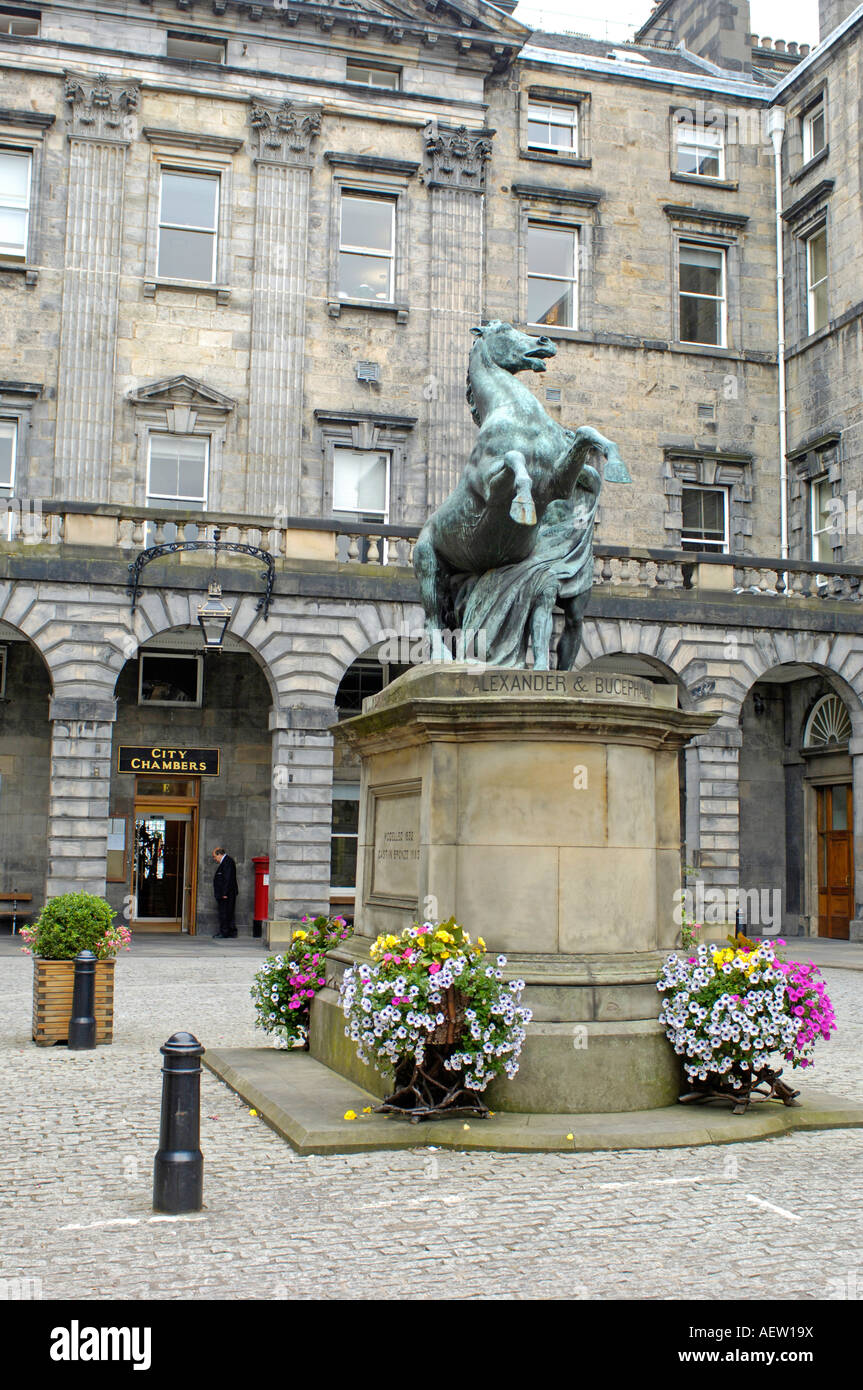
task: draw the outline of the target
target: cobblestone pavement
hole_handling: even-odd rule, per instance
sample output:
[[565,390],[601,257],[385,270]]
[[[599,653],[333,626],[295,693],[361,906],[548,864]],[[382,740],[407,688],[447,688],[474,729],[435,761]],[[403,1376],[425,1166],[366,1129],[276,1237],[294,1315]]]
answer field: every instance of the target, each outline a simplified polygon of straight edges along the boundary
[[[30,1040],[31,964],[27,957],[1,952],[4,1004],[0,1026],[0,1122],[5,1133],[0,1186],[0,1295],[17,1280],[39,1280],[43,1298],[407,1298],[434,1295],[483,1298],[863,1298],[863,1130],[792,1135],[757,1143],[669,1151],[531,1156],[415,1151],[301,1159],[223,1085],[205,1071],[201,1098],[206,1211],[183,1219],[152,1216],[152,1161],[158,1143],[160,1043],[181,1028],[213,1047],[258,1045],[248,988],[262,953],[189,944],[165,954],[132,953],[117,964],[116,1042],[91,1054],[35,1047]],[[839,969],[826,974],[841,1028],[812,1073],[820,1087],[863,1101],[863,973]]]

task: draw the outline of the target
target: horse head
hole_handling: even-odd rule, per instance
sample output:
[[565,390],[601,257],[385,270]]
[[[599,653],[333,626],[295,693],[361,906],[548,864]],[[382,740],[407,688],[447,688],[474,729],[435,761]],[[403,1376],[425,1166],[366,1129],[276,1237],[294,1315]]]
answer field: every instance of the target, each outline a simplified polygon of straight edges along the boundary
[[498,320],[493,320],[480,326],[473,327],[471,331],[482,343],[491,362],[512,374],[527,370],[545,372],[545,360],[556,355],[557,348],[553,341],[545,336],[535,337],[517,329],[511,324]]

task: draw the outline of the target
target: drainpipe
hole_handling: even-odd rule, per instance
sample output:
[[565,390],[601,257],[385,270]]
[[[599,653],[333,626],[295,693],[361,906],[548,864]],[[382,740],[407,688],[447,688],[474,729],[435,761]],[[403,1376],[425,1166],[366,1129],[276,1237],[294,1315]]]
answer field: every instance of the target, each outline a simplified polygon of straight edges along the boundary
[[776,259],[777,263],[776,287],[777,301],[777,346],[779,401],[780,525],[781,559],[787,559],[789,552],[788,518],[787,433],[787,396],[785,350],[785,300],[784,239],[782,215],[782,177],[781,154],[785,123],[785,109],[781,106],[773,106],[768,112],[767,131],[772,141],[774,155]]

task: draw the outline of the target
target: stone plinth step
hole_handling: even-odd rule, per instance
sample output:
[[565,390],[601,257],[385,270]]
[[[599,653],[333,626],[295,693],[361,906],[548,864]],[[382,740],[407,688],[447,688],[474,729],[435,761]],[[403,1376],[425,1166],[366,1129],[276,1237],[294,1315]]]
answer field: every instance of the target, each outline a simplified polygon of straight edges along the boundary
[[[579,1114],[569,1115],[497,1113],[487,1120],[437,1120],[413,1124],[399,1117],[363,1113],[363,1108],[376,1106],[379,1100],[302,1051],[282,1051],[271,1048],[207,1049],[202,1063],[222,1080],[301,1154],[326,1154],[423,1147],[510,1152],[591,1151],[672,1148],[751,1141],[793,1131],[863,1127],[863,1106],[804,1085],[799,1104],[787,1108],[774,1102],[754,1102],[747,1114],[735,1115],[720,1102],[696,1107],[679,1105],[622,1114]],[[356,1120],[344,1120],[347,1111],[355,1112]]]

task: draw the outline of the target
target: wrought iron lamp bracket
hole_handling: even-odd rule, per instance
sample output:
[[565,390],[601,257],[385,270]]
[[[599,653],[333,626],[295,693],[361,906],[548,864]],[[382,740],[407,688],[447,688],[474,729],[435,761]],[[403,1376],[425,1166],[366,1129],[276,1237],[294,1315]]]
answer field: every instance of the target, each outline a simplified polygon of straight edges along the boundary
[[136,611],[141,575],[145,567],[153,561],[178,552],[208,550],[213,551],[216,565],[219,554],[225,551],[242,554],[261,559],[266,567],[259,576],[264,583],[264,593],[259,597],[256,608],[267,619],[272,599],[275,574],[275,562],[272,554],[257,547],[237,542],[222,541],[217,530],[212,541],[172,541],[150,547],[140,552],[128,566],[130,574],[128,588],[131,599],[131,613]]

